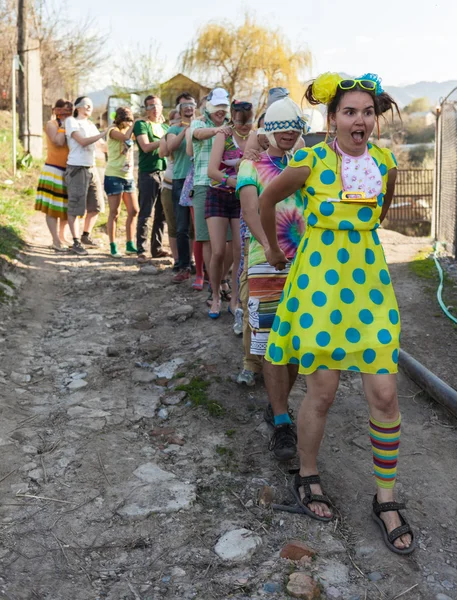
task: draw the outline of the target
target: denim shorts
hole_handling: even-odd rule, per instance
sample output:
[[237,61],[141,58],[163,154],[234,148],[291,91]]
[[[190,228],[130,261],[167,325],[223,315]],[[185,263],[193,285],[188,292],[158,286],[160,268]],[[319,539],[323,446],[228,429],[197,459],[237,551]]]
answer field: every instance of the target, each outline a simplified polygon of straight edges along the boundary
[[135,184],[133,179],[125,179],[120,177],[112,176],[105,176],[104,181],[104,190],[107,195],[116,195],[124,193],[122,192],[131,193],[136,191]]

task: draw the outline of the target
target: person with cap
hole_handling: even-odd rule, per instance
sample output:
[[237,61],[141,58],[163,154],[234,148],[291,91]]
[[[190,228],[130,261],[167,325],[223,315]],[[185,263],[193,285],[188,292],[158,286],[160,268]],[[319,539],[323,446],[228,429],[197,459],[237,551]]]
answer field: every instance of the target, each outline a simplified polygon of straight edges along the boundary
[[[229,136],[233,131],[228,124],[228,117],[230,106],[229,94],[222,88],[215,88],[209,93],[203,112],[203,118],[191,122],[190,129],[193,149],[194,163],[194,186],[193,203],[195,234],[196,241],[203,242],[203,254],[205,265],[208,270],[211,260],[211,249],[209,233],[205,217],[205,208],[207,192],[211,181],[208,175],[208,167],[214,138],[219,131]],[[218,294],[218,289],[213,291]]]
[[138,262],[143,263],[147,261],[146,248],[148,233],[148,225],[154,212],[150,246],[152,258],[161,258],[169,255],[163,248],[163,238],[165,223],[165,216],[161,200],[161,195],[163,180],[163,174],[167,165],[166,158],[161,158],[159,154],[160,140],[168,130],[168,124],[164,123],[162,115],[163,108],[161,99],[154,95],[148,95],[144,102],[146,113],[146,119],[136,121],[133,131],[139,150],[138,170],[139,212],[137,226],[137,240]]
[[177,264],[177,272],[171,280],[175,283],[181,283],[189,279],[191,265],[190,236],[191,216],[189,207],[180,205],[181,194],[186,177],[191,167],[191,158],[186,151],[186,132],[195,116],[196,103],[193,97],[186,92],[178,96],[177,110],[179,111],[179,122],[171,126],[166,135],[168,153],[173,154],[174,164],[172,187],[172,197],[176,223],[178,259]]
[[[290,154],[305,126],[300,107],[288,97],[271,104],[265,115],[265,130],[270,145],[268,149],[261,153],[258,161],[243,160],[239,169],[236,188],[240,198],[243,216],[251,233],[248,258],[248,283],[249,293],[248,308],[251,333],[251,354],[265,356],[270,330],[276,327],[276,309],[280,300],[290,265],[305,230],[305,223],[303,215],[303,201],[299,192],[295,192],[276,206],[277,224],[277,233],[280,245],[286,256],[283,270],[279,271],[268,263],[266,256],[269,250],[268,241],[260,222],[259,209],[259,195],[287,166]],[[296,455],[296,432],[288,411],[288,397],[297,375],[297,365],[276,366],[264,361],[263,372],[269,403],[265,410],[265,420],[275,428],[269,446],[277,460],[289,460]]]
[[[90,120],[93,109],[92,99],[82,96],[75,100],[73,117],[67,118],[65,122],[65,133],[69,150],[66,170],[64,175],[68,197],[68,222],[73,239],[73,244],[70,249],[74,253],[81,256],[89,254],[84,246],[97,248],[98,244],[92,239],[91,233],[99,213],[104,211],[104,198],[97,170],[95,164],[95,143],[106,136],[106,131],[99,132],[97,128]],[[84,230],[80,238],[78,218],[85,215]]]

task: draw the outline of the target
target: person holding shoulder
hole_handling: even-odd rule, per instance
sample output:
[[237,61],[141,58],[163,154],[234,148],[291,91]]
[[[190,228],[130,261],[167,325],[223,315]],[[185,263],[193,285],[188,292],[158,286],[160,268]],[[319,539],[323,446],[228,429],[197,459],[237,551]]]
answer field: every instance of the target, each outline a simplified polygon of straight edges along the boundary
[[[218,132],[215,137],[210,156],[208,168],[208,175],[212,180],[207,193],[205,208],[205,217],[207,221],[211,244],[211,261],[209,267],[210,282],[212,290],[218,290],[221,282],[226,254],[226,241],[229,224],[232,232],[232,244],[233,256],[231,298],[228,310],[234,317],[238,306],[238,281],[237,276],[241,256],[240,233],[240,202],[235,193],[237,178],[237,168],[242,158],[248,137],[252,129],[253,123],[253,106],[250,102],[234,100],[231,105],[231,133]],[[221,300],[219,295],[214,294],[212,303],[208,313],[211,319],[220,316]]]
[[380,117],[387,111],[399,110],[395,102],[382,88],[380,77],[370,73],[354,79],[346,79],[335,73],[324,73],[308,87],[305,96],[311,105],[326,104],[329,123],[335,131],[335,141],[298,150],[284,172],[265,189],[260,199],[261,220],[268,244],[267,259],[272,266],[283,270],[287,258],[277,239],[276,204],[299,189],[304,201],[307,228],[290,271],[269,340],[266,358],[273,365],[294,365],[307,378],[307,392],[298,414],[298,437],[300,469],[293,482],[293,490],[303,511],[315,520],[328,521],[333,517],[331,502],[323,493],[317,467],[317,457],[324,431],[328,411],[334,400],[342,371],[360,372],[369,410],[369,430],[372,447],[376,490],[372,505],[372,514],[390,551],[409,555],[415,548],[414,533],[400,511],[405,506],[394,499],[401,425],[396,382],[399,353],[400,317],[394,291],[377,229],[385,217],[393,196],[397,171],[395,158],[391,151],[371,143],[369,139]]
[[110,253],[113,258],[122,258],[118,250],[116,242],[116,230],[122,200],[125,204],[127,210],[126,229],[126,254],[137,254],[137,249],[133,240],[136,229],[136,223],[139,210],[133,173],[133,143],[131,139],[134,125],[133,115],[129,107],[119,107],[116,111],[113,126],[108,129],[107,142],[107,152],[108,158],[105,173],[104,188],[108,198],[109,214],[107,226],[110,243]]
[[[87,255],[88,253],[84,246],[96,248],[98,244],[90,237],[99,213],[104,211],[104,199],[97,170],[95,166],[95,144],[106,135],[106,131],[99,132],[97,128],[90,120],[93,109],[93,104],[90,98],[82,96],[76,99],[73,117],[67,118],[65,122],[65,131],[69,152],[65,174],[65,179],[68,195],[68,221],[73,239],[72,252],[78,255]],[[85,215],[84,230],[80,239],[79,223],[78,217],[83,217]]]
[[65,131],[65,121],[72,113],[73,107],[72,103],[64,99],[58,99],[52,111],[52,116],[45,126],[45,131],[47,139],[47,157],[39,178],[35,205],[35,209],[45,213],[47,226],[52,237],[52,248],[57,252],[67,252],[68,248],[65,241],[64,231],[67,223],[67,209],[68,199],[64,176],[69,150],[66,142]]
[[136,120],[133,131],[138,147],[139,155],[138,166],[139,212],[137,227],[137,238],[138,262],[143,263],[147,261],[146,248],[148,233],[148,225],[154,211],[150,245],[152,259],[170,256],[163,248],[163,238],[165,223],[165,217],[161,200],[163,177],[167,164],[166,158],[160,157],[159,150],[161,139],[169,129],[168,124],[164,123],[162,101],[158,96],[148,95],[144,102],[146,113],[146,120]]

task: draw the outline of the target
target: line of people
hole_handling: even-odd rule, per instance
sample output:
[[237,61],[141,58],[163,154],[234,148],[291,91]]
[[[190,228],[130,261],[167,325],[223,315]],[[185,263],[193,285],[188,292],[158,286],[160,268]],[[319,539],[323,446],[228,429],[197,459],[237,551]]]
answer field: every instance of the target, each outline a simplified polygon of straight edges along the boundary
[[[380,77],[370,74],[349,80],[331,72],[318,77],[307,89],[306,98],[310,106],[325,105],[332,138],[311,147],[306,142],[307,123],[302,110],[281,87],[271,90],[268,108],[254,129],[254,110],[250,101],[231,101],[225,89],[215,88],[200,107],[201,115],[196,118],[197,102],[187,93],[180,94],[169,126],[163,122],[161,100],[151,95],[144,100],[148,118],[134,122],[132,115],[119,109],[118,124],[109,132],[108,167],[116,146],[121,152],[126,181],[134,182],[130,170],[131,137],[134,133],[139,152],[139,211],[136,252],[140,263],[146,261],[147,226],[154,208],[151,244],[152,258],[162,254],[163,222],[167,220],[174,263],[173,283],[188,282],[195,258],[195,290],[203,290],[206,275],[209,280],[208,317],[218,319],[224,298],[234,318],[234,332],[243,335],[243,367],[236,382],[255,386],[257,373],[263,373],[268,399],[264,419],[273,427],[270,449],[277,460],[288,461],[299,454],[300,468],[291,486],[302,512],[315,519],[328,522],[333,516],[332,503],[323,490],[316,461],[328,414],[337,390],[341,371],[360,372],[370,413],[369,426],[376,485],[372,514],[390,551],[406,555],[415,549],[414,534],[394,497],[401,424],[396,386],[400,328],[399,310],[377,230],[388,210],[394,192],[397,169],[394,154],[369,140],[383,113],[399,109],[394,101],[382,88]],[[307,392],[299,411],[297,428],[288,407],[289,394],[299,373],[306,375]],[[87,128],[85,139],[67,116],[65,127],[66,138],[86,147],[104,135]],[[120,172],[107,168],[109,204],[118,210],[121,194],[132,194],[132,188],[113,187]],[[79,242],[74,218],[70,223],[75,245],[90,237],[98,203],[87,200],[84,234]],[[80,203],[76,212],[71,186],[76,166],[70,162],[72,142],[65,175],[68,188],[68,216],[83,213]],[[74,105],[80,121],[87,117],[87,99],[78,99]],[[127,243],[132,243],[135,203],[131,201],[132,213]],[[89,190],[95,187],[90,175],[79,176]],[[56,226],[54,246],[60,246]],[[114,217],[110,241],[114,244]],[[59,122],[56,132],[61,135],[63,127]]]

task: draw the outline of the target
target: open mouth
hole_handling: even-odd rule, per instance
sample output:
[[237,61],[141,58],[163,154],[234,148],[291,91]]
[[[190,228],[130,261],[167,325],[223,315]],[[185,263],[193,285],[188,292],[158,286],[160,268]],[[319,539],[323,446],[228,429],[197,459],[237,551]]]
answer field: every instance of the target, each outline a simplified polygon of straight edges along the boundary
[[363,130],[359,130],[352,132],[351,136],[356,143],[360,143],[363,141],[365,133]]

